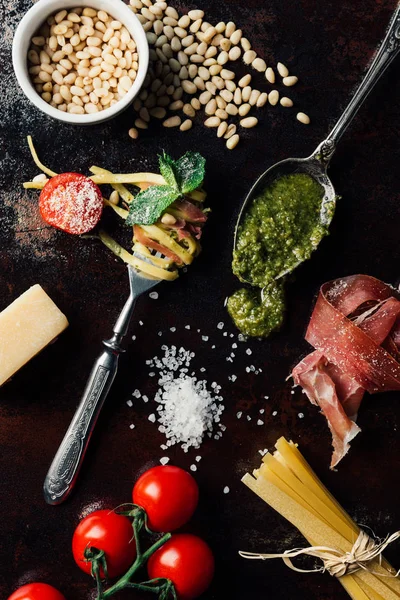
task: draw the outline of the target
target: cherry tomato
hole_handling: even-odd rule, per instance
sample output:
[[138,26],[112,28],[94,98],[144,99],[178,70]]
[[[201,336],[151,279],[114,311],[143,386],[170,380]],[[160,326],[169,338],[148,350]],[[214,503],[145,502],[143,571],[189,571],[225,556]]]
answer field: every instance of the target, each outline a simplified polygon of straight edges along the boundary
[[190,534],[176,534],[151,556],[147,565],[149,578],[166,578],[173,581],[179,600],[191,600],[197,598],[206,591],[212,580],[214,573],[214,558],[211,549],[201,538]]
[[[125,573],[134,561],[136,556],[136,549],[131,521],[126,517],[107,510],[98,510],[90,514],[81,521],[74,532],[72,543],[73,556],[77,565],[86,573],[91,574],[91,563],[85,560],[85,549],[92,547],[105,552],[108,574],[110,578],[117,577]],[[100,573],[104,578],[104,572]]]
[[39,200],[39,208],[42,218],[50,225],[72,234],[82,234],[88,232],[96,226],[100,219],[103,207],[102,195],[98,186],[90,179],[81,174],[75,173],[64,173],[51,178],[42,189]]
[[133,490],[133,502],[144,508],[148,517],[148,525],[151,530],[158,532],[174,531],[188,522],[192,516],[197,506],[199,493],[197,483],[189,473],[180,468],[172,466],[157,466],[146,471],[135,484]]
[[23,586],[16,590],[7,600],[65,600],[65,598],[58,590],[51,586],[47,584],[43,583],[32,583]]

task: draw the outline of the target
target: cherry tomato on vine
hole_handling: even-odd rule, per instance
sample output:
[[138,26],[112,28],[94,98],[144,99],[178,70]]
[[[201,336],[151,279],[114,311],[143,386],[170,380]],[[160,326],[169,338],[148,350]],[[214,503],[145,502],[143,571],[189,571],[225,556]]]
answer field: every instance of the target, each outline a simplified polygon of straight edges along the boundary
[[32,583],[23,586],[16,590],[7,600],[65,600],[65,597],[55,588],[47,584],[43,583]]
[[192,516],[197,506],[199,494],[198,485],[192,476],[183,469],[173,466],[157,466],[145,472],[134,485],[132,495],[134,503],[144,508],[148,517],[148,525],[151,530],[158,532],[167,532],[176,530],[188,522]]
[[147,565],[149,578],[166,578],[171,580],[175,587],[179,600],[192,600],[204,593],[211,583],[214,573],[214,558],[211,549],[201,538],[190,534],[175,534],[169,540],[150,557]]
[[[85,550],[90,547],[105,551],[108,575],[110,578],[117,577],[126,572],[136,558],[136,549],[131,521],[126,517],[109,510],[98,510],[90,514],[79,523],[73,535],[72,546],[73,555],[76,563],[84,572],[91,574],[91,563],[85,560]],[[102,578],[105,575],[101,570]]]
[[51,178],[43,188],[39,198],[39,208],[42,218],[49,224],[57,228],[72,234],[83,234],[93,229],[99,221],[102,213],[103,205],[102,195],[98,186],[90,179],[82,174],[74,173],[64,173]]

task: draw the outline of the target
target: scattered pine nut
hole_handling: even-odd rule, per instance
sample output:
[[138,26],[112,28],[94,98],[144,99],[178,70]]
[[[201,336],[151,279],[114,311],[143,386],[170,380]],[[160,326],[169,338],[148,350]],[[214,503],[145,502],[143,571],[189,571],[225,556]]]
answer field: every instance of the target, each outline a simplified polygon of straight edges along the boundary
[[135,128],[130,128],[128,133],[129,135],[132,139],[137,139],[139,135],[139,134],[138,130]]
[[298,78],[295,76],[289,76],[283,78],[283,83],[284,85],[289,87],[293,86],[298,82]]
[[180,126],[180,131],[187,131],[192,128],[192,124],[193,124],[191,119],[186,119]]
[[293,102],[290,98],[286,97],[282,97],[280,101],[280,104],[284,107],[291,107],[293,106]]
[[243,128],[251,128],[255,127],[258,123],[258,119],[255,117],[247,117],[243,119],[241,119],[240,124]]
[[217,131],[217,137],[219,138],[223,137],[226,132],[228,128],[228,125],[226,121],[224,121],[220,123],[220,124]]
[[178,116],[173,116],[171,117],[170,117],[164,121],[163,122],[163,126],[167,128],[171,128],[180,126],[181,124],[181,118]]
[[272,68],[270,67],[269,66],[266,70],[265,75],[266,78],[269,83],[274,84],[275,82],[275,74]]
[[238,83],[238,86],[242,88],[243,88],[249,85],[251,81],[252,78],[251,74],[247,74],[241,78]]
[[236,132],[237,128],[235,124],[230,124],[224,136],[224,139],[228,139],[233,136]]
[[110,195],[109,200],[111,204],[118,205],[119,203],[119,195],[118,191],[114,190]]
[[283,78],[284,78],[288,77],[289,73],[289,71],[288,69],[283,63],[279,62],[277,64],[277,68],[279,75]]
[[306,114],[302,112],[299,112],[296,116],[297,120],[302,123],[306,125],[310,124],[310,117]]
[[239,143],[239,139],[240,139],[238,134],[235,134],[227,140],[226,145],[226,147],[230,150],[234,149],[237,145]]
[[[183,132],[191,128],[197,111],[203,108],[207,117],[204,122],[205,126],[217,128],[217,136],[229,142],[228,148],[233,149],[239,141],[235,122],[228,125],[227,118],[235,119],[244,128],[252,128],[258,124],[258,118],[249,115],[252,106],[260,108],[268,103],[274,107],[280,100],[281,106],[293,106],[293,101],[285,96],[281,100],[278,90],[274,89],[269,93],[251,87],[252,75],[246,72],[240,79],[229,67],[229,63],[238,61],[241,57],[245,65],[250,65],[257,71],[264,74],[267,83],[274,85],[276,78],[275,72],[252,48],[251,43],[233,21],[214,24],[207,21],[203,11],[195,9],[183,15],[168,5],[168,0],[130,0],[131,8],[138,16],[150,45],[150,67],[141,92],[133,103],[140,120],[147,124],[149,117],[161,118],[166,127],[179,127]],[[47,54],[48,45],[36,45],[32,48],[30,64],[37,68],[32,74],[40,94],[50,93],[56,84],[56,100],[67,105],[77,101],[78,110],[87,94],[99,103],[109,95],[109,82],[115,79],[114,71],[130,74],[130,66],[137,62],[137,53],[132,49],[126,58],[123,50],[121,56],[128,64],[119,66],[119,49],[117,45],[118,36],[106,20],[94,23],[82,20],[83,26],[89,28],[82,46],[80,40],[73,40],[78,52],[89,53],[89,58],[84,53],[80,58],[78,79],[85,80],[81,87],[74,79],[70,84],[82,88],[84,96],[74,95],[69,102],[63,98],[60,89],[69,70],[63,76],[64,60],[70,58],[67,52],[58,56],[58,66],[54,77],[52,69],[46,67],[52,62],[50,55],[56,51],[50,48],[49,58],[39,56],[41,48]],[[105,53],[109,58],[94,56],[86,49],[90,37],[90,48],[102,48],[98,41],[97,32],[102,32],[107,39],[103,42],[115,49]],[[279,61],[276,68],[284,85],[291,86],[297,84],[297,77],[289,75],[289,69]],[[92,92],[85,94],[89,75],[94,68],[93,83]],[[183,119],[174,114],[168,118],[167,111],[182,110]],[[106,73],[102,72],[102,63],[107,64]],[[63,27],[65,16],[56,25]],[[84,19],[97,19],[85,14]],[[65,46],[71,40],[67,34]],[[82,19],[77,14],[78,22]]]
[[270,105],[274,106],[278,103],[279,99],[279,93],[277,90],[273,90],[269,93],[268,98],[268,100],[270,104]]
[[267,66],[264,60],[258,57],[253,60],[251,64],[253,68],[260,72],[265,72],[267,68]]
[[249,65],[253,63],[257,56],[255,51],[254,53],[254,51],[252,50],[246,51],[243,56],[243,62],[247,65]]
[[205,126],[210,128],[219,127],[220,123],[221,125],[221,120],[219,117],[215,116],[212,116],[207,119],[206,120],[204,123]]

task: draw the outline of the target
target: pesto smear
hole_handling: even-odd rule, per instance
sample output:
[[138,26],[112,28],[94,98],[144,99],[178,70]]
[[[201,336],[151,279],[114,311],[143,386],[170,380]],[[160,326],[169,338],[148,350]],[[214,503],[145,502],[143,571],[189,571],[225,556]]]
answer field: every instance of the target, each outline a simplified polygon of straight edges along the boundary
[[265,337],[282,324],[285,306],[284,299],[283,280],[279,279],[283,274],[292,270],[300,263],[308,259],[321,240],[328,232],[328,227],[320,224],[320,217],[323,189],[311,176],[303,173],[296,173],[280,177],[269,185],[251,204],[238,230],[236,247],[233,254],[232,270],[240,280],[255,287],[240,289],[228,299],[227,308],[229,313],[239,330],[246,335]]

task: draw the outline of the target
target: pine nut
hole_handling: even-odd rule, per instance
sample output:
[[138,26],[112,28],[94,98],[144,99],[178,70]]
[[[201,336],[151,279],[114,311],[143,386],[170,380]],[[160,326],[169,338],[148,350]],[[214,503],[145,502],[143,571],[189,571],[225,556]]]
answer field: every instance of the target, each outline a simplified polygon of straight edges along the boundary
[[187,131],[192,128],[192,124],[193,124],[191,119],[186,119],[180,126],[180,130],[183,131]]
[[293,102],[290,98],[286,97],[282,97],[280,101],[280,104],[284,107],[291,107],[293,106]]
[[196,98],[192,98],[190,104],[191,102],[191,106],[196,110],[200,110],[201,106],[199,100]]
[[261,94],[262,93],[258,90],[254,89],[255,90],[252,90],[249,100],[249,104],[252,106],[256,105],[257,102]]
[[247,38],[242,37],[240,41],[243,51],[246,52],[250,50],[251,48],[251,44]]
[[149,111],[150,115],[158,119],[162,119],[166,116],[166,112],[165,108],[157,106],[158,107],[151,108]]
[[135,121],[135,127],[139,129],[148,129],[148,123],[143,120],[144,119],[138,118]]
[[236,88],[233,99],[235,104],[238,105],[242,104],[242,93],[241,88]]
[[181,125],[181,118],[178,116],[172,116],[174,117],[170,117],[164,121],[163,122],[163,126],[169,128],[177,127]]
[[270,105],[274,106],[278,103],[279,99],[279,93],[277,90],[273,90],[269,93],[268,98]]
[[219,108],[218,107],[215,113],[215,116],[219,117],[221,120],[225,120],[228,119],[228,115],[229,116],[226,110]]
[[211,76],[213,76],[217,75],[221,72],[222,68],[222,65],[214,64],[210,66],[209,71]]
[[218,33],[222,33],[224,32],[226,28],[226,24],[223,22],[219,22],[215,27]]
[[255,127],[258,123],[258,119],[255,117],[249,117],[245,118],[240,121],[240,125],[244,128],[251,128]]
[[227,140],[226,145],[227,148],[231,150],[235,148],[239,142],[239,135],[235,134]]
[[258,108],[262,107],[267,103],[268,99],[268,94],[264,92],[262,93],[261,93],[256,103],[256,105]]
[[189,94],[193,94],[196,93],[197,89],[195,83],[191,82],[188,80],[184,81],[182,81],[182,87],[185,92]]
[[279,75],[283,78],[284,78],[288,77],[289,73],[289,71],[288,69],[283,63],[279,62],[277,64],[277,68]]
[[226,132],[224,136],[224,139],[228,139],[233,136],[236,132],[237,128],[235,124],[230,124],[228,127]]
[[234,47],[230,49],[229,54],[229,60],[233,62],[239,59],[241,55],[241,51],[239,47],[238,46],[234,46]]
[[221,80],[224,81],[225,86],[229,91],[234,92],[237,86],[233,80]]
[[169,109],[172,111],[174,111],[182,109],[183,105],[183,102],[180,100],[176,100],[169,105]]
[[310,124],[310,117],[306,114],[302,112],[299,112],[296,116],[297,120],[302,123],[306,125]]
[[283,78],[283,83],[284,85],[289,87],[293,86],[298,82],[298,78],[295,76],[289,76]]
[[212,27],[208,27],[206,31],[204,33],[204,38],[203,38],[206,43],[210,42],[213,37],[217,34],[215,27],[211,26]]
[[245,86],[242,91],[242,98],[243,102],[247,103],[249,101],[251,94],[252,90],[250,86]]
[[230,22],[227,23],[225,30],[226,37],[229,38],[231,37],[236,28],[236,27],[235,23],[230,21]]
[[267,66],[264,60],[260,58],[256,58],[255,61],[254,59],[251,66],[255,69],[260,72],[265,72],[267,68]]
[[135,128],[130,128],[128,132],[128,135],[133,139],[137,139],[139,135],[139,133],[137,129]]
[[269,66],[266,70],[265,75],[266,78],[269,83],[274,84],[275,82],[275,74],[272,68],[270,67]]
[[216,100],[213,98],[206,104],[205,109],[205,114],[210,116],[215,114],[217,107]]
[[188,12],[188,14],[189,18],[193,21],[197,21],[199,19],[203,19],[204,15],[204,11],[200,10],[192,10]]
[[249,50],[245,52],[243,56],[243,62],[247,65],[249,65],[253,63],[257,56],[255,51],[251,50]]
[[193,118],[194,117],[195,117],[196,112],[192,105],[190,104],[185,104],[183,107],[183,113],[189,117]]
[[229,37],[232,44],[235,45],[239,44],[240,41],[242,37],[242,30],[240,29],[236,29]]
[[217,137],[219,138],[223,137],[227,130],[228,126],[228,125],[226,121],[224,121],[220,123],[220,124],[217,131]]
[[244,88],[250,84],[252,77],[250,74],[247,74],[241,78],[238,83],[239,87]]
[[228,114],[228,115],[235,116],[238,114],[238,107],[234,104],[231,103],[226,106],[226,109],[225,109]]
[[226,69],[222,69],[220,73],[221,78],[225,80],[233,80],[235,77],[235,73],[232,71]]
[[200,19],[198,19],[192,23],[190,27],[190,32],[195,33],[197,33],[200,29],[202,24],[202,20]]
[[215,116],[210,116],[204,123],[204,125],[209,128],[219,127],[219,126],[221,123],[221,121],[219,117]]

